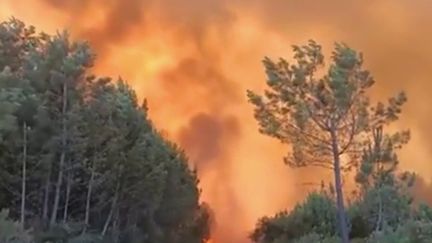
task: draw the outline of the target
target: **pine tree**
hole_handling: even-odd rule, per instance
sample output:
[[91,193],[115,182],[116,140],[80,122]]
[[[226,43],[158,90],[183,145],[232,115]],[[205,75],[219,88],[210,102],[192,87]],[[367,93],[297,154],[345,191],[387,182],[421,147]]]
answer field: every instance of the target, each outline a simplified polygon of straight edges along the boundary
[[[283,142],[291,145],[292,152],[284,159],[288,165],[295,167],[317,166],[332,169],[334,173],[339,226],[341,237],[344,243],[349,242],[342,184],[342,173],[357,163],[361,153],[361,148],[373,129],[387,124],[397,119],[400,112],[400,108],[406,100],[404,92],[390,99],[387,106],[382,103],[371,105],[366,92],[375,83],[369,72],[362,67],[363,61],[362,55],[343,44],[336,44],[328,70],[321,77],[317,77],[317,73],[323,72],[324,60],[321,46],[312,40],[305,46],[293,46],[295,63],[291,64],[283,59],[275,63],[268,58],[264,59],[264,64],[268,79],[267,84],[269,89],[265,90],[263,97],[248,90],[249,101],[255,106],[255,117],[258,121],[262,133],[276,138]],[[343,154],[350,161],[342,161]]]
[[198,181],[195,172],[189,169],[187,159],[181,150],[161,136],[148,117],[148,110],[145,104],[139,105],[134,90],[123,81],[114,82],[109,78],[98,78],[88,73],[93,61],[92,52],[86,43],[71,42],[68,35],[63,33],[52,36],[42,33],[36,34],[34,27],[26,27],[20,20],[13,19],[0,24],[0,125],[0,208],[8,208],[12,219],[20,222],[15,224],[19,229],[32,228],[36,242],[58,242],[63,241],[78,242],[99,239],[101,234],[111,242],[204,242],[208,235],[208,209],[199,205]]
[[361,162],[356,175],[356,181],[360,186],[359,204],[364,216],[374,231],[381,231],[388,227],[396,227],[405,219],[409,217],[411,198],[407,190],[413,185],[414,177],[413,173],[404,172],[397,176],[397,170],[399,162],[396,152],[398,150],[409,141],[410,135],[408,131],[399,132],[392,134],[385,134],[382,126],[372,130],[372,136],[367,142],[363,150]]

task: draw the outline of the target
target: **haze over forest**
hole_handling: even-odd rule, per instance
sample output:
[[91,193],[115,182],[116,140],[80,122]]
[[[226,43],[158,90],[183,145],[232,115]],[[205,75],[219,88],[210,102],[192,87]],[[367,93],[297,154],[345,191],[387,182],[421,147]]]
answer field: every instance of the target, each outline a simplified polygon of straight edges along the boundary
[[[370,92],[372,101],[385,100],[400,91],[405,91],[408,98],[399,120],[390,127],[390,131],[410,129],[411,139],[399,153],[398,171],[411,171],[418,174],[414,192],[418,198],[430,199],[428,192],[432,174],[432,145],[430,141],[431,99],[429,91],[431,77],[432,49],[429,44],[432,40],[430,11],[432,3],[426,0],[404,1],[352,1],[332,0],[323,2],[274,0],[264,1],[193,0],[189,1],[171,0],[67,0],[1,0],[0,5],[0,21],[6,21],[12,16],[51,35],[64,29],[68,30],[72,41],[87,41],[96,54],[95,65],[87,71],[98,76],[122,77],[137,94],[139,104],[145,97],[148,108],[148,119],[166,140],[177,143],[184,151],[190,168],[196,168],[201,192],[199,202],[205,202],[209,208],[212,243],[237,243],[250,242],[249,235],[255,228],[260,218],[273,215],[282,210],[291,210],[313,190],[319,188],[323,179],[333,183],[333,171],[314,168],[291,169],[282,162],[289,148],[277,140],[259,133],[259,125],[254,116],[254,108],[248,101],[246,89],[262,94],[267,87],[267,78],[262,61],[266,56],[276,61],[280,57],[293,61],[292,45],[302,45],[313,39],[322,45],[327,65],[336,42],[342,42],[364,54],[364,68],[370,71],[377,83]],[[346,187],[356,187],[354,181]]]

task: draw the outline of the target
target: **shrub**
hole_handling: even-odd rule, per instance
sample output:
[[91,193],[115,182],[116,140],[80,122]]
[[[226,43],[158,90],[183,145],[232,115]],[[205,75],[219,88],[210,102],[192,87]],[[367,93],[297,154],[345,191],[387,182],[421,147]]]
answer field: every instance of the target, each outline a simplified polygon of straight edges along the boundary
[[25,231],[21,230],[19,223],[11,220],[8,218],[9,212],[8,210],[3,210],[1,211],[0,212],[0,243],[28,243],[32,242],[32,239],[28,231]]

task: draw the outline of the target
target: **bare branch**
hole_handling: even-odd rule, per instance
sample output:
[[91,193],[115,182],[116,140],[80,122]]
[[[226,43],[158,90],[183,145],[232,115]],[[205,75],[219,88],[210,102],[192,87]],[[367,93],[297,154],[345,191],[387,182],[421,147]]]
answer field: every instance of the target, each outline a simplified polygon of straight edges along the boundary
[[315,167],[321,167],[321,168],[333,170],[335,168],[332,165],[328,164],[321,163],[317,162],[318,163],[310,163],[307,165]]
[[352,113],[352,119],[351,128],[348,141],[347,142],[342,148],[340,152],[339,151],[339,155],[344,154],[349,147],[351,147],[353,141],[356,133],[355,132],[356,124],[355,115],[356,114]]
[[10,193],[17,197],[20,197],[21,195],[20,193],[14,190],[14,189],[7,185],[7,183],[6,183],[1,180],[0,181],[0,186],[2,187]]
[[[327,149],[331,150],[331,144],[330,142],[323,139],[317,136],[306,132],[302,130],[296,126],[291,123],[286,123],[285,125],[295,130],[299,133],[309,138],[310,139],[316,140],[320,142],[325,145],[327,145],[330,147]],[[288,135],[288,139],[290,139],[289,137]]]
[[[323,123],[325,122],[321,122],[314,116],[314,112],[312,112],[308,104],[307,103],[306,108],[309,114],[309,116],[318,126],[318,127],[324,131],[329,131],[330,128],[329,128],[328,124]],[[310,95],[306,97],[313,102],[314,98]]]

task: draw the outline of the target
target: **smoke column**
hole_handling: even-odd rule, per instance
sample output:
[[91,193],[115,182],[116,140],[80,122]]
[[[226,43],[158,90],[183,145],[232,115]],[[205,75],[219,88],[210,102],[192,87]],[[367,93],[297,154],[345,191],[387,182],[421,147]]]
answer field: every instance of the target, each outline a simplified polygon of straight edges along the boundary
[[402,153],[402,168],[418,172],[424,177],[422,191],[427,189],[432,173],[431,153],[432,145],[428,140],[432,135],[430,120],[432,97],[430,93],[432,75],[431,70],[432,57],[431,0],[336,1],[252,0],[247,1],[233,0],[44,0],[1,0],[0,5],[0,17],[4,19],[12,15],[49,33],[64,28],[68,29],[74,38],[89,40],[98,53],[96,73],[115,77],[120,75],[131,83],[141,97],[148,99],[152,119],[165,134],[185,148],[193,165],[198,168],[203,190],[203,200],[209,203],[215,215],[213,243],[243,243],[258,218],[292,206],[304,196],[309,187],[303,183],[319,183],[319,177],[330,176],[331,172],[312,170],[291,170],[282,164],[282,157],[286,149],[275,140],[259,135],[250,105],[246,103],[245,89],[263,90],[265,78],[260,60],[265,56],[291,58],[291,44],[301,44],[312,38],[323,44],[328,53],[335,41],[342,41],[365,53],[366,64],[377,80],[374,96],[382,99],[402,89],[408,92],[409,101],[400,124],[402,128],[412,128],[413,139]]

